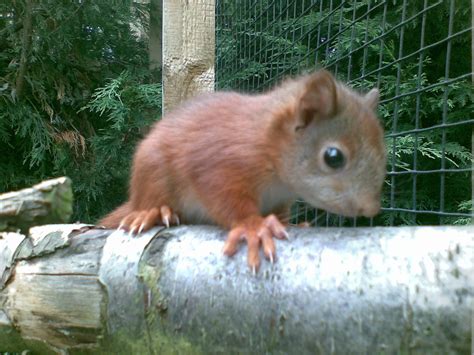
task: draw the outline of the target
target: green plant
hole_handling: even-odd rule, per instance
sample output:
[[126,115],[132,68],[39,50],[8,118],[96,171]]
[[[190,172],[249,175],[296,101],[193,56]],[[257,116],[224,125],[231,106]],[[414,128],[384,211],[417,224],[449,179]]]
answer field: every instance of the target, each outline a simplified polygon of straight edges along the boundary
[[132,31],[132,26],[147,29],[142,14],[148,10],[147,5],[128,2],[99,2],[77,1],[67,2],[18,0],[0,4],[0,193],[25,187],[44,179],[65,175],[72,177],[75,200],[74,219],[92,223],[99,217],[109,211],[124,199],[131,156],[135,143],[143,134],[144,128],[159,117],[161,110],[161,87],[157,84],[160,74],[149,71],[146,39]]

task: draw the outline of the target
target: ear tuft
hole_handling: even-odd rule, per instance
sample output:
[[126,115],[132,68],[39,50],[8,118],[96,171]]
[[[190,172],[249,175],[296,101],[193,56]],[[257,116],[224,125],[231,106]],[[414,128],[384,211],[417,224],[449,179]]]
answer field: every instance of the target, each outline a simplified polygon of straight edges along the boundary
[[365,96],[365,101],[372,110],[376,110],[378,105],[379,101],[380,94],[378,89],[376,88],[372,88]]
[[311,121],[315,119],[317,120],[329,118],[335,115],[337,111],[337,92],[335,79],[327,70],[320,70],[305,78],[303,91],[299,103],[299,111],[298,128],[306,127]]

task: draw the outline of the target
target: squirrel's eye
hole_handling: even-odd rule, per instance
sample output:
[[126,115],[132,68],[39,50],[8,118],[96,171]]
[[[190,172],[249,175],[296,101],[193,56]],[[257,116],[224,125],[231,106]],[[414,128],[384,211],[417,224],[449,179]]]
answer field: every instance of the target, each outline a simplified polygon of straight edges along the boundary
[[345,158],[343,153],[338,148],[332,147],[328,147],[330,148],[327,148],[324,154],[324,160],[327,165],[331,168],[334,169],[338,169],[343,167],[345,163]]

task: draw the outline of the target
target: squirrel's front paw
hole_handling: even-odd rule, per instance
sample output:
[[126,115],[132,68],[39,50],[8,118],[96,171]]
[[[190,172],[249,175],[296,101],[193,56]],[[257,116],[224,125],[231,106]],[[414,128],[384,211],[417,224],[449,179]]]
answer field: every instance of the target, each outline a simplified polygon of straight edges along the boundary
[[153,208],[146,210],[136,211],[132,212],[123,218],[118,229],[124,229],[130,232],[131,236],[135,233],[139,234],[144,231],[146,231],[156,225],[163,225],[169,228],[172,225],[179,225],[180,221],[178,215],[171,210],[171,208],[166,205],[164,205],[159,208]]
[[275,259],[275,253],[276,249],[273,237],[280,239],[290,239],[286,231],[284,225],[280,222],[276,216],[272,214],[264,218],[260,216],[251,216],[233,226],[229,233],[223,249],[224,254],[231,256],[235,254],[237,250],[239,242],[246,239],[248,248],[248,264],[254,274],[256,273],[260,264],[259,251],[262,246],[265,257],[273,263]]

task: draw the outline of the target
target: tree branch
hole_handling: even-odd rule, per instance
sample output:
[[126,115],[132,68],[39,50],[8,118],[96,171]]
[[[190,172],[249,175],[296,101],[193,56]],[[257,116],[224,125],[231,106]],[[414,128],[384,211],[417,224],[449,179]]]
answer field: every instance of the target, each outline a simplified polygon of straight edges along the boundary
[[21,40],[22,46],[21,52],[20,63],[16,80],[16,86],[15,88],[16,96],[18,99],[22,98],[24,90],[25,78],[27,70],[29,57],[30,56],[32,41],[32,33],[33,11],[33,0],[26,0],[25,10],[24,14],[22,36]]

